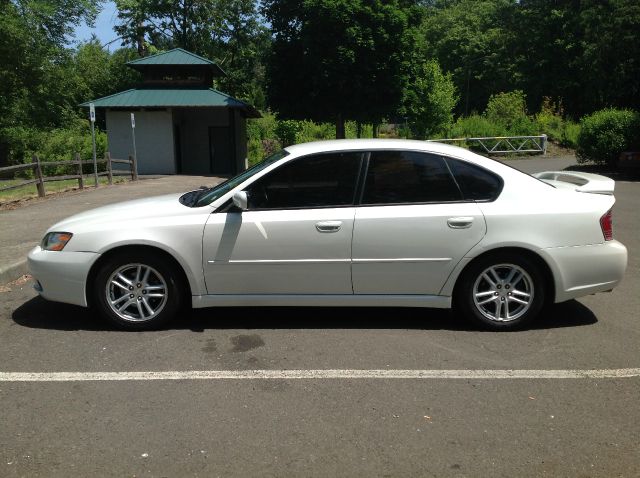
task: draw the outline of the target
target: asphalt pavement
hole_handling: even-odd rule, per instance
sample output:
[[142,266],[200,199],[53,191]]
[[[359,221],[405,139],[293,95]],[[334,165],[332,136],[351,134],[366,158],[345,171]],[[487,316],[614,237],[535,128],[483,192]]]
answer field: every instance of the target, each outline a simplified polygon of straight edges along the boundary
[[[0,288],[0,477],[37,476],[318,476],[423,476],[483,477],[490,476],[637,477],[640,473],[640,377],[615,378],[615,371],[640,369],[640,231],[637,219],[640,182],[617,182],[613,232],[629,249],[629,266],[624,281],[613,291],[553,306],[531,330],[511,333],[480,332],[448,311],[416,309],[232,308],[204,309],[187,313],[168,330],[138,333],[114,331],[83,308],[47,302],[39,298],[24,279]],[[560,169],[540,158],[513,165],[533,170]],[[225,372],[237,378],[193,378],[193,371]],[[501,378],[494,371],[528,371],[528,378]],[[279,371],[304,371],[304,378],[278,378]],[[57,381],[65,371],[89,380]],[[377,378],[357,378],[364,371],[388,371]],[[176,372],[176,379],[153,380],[154,374]],[[401,371],[414,371],[413,378],[393,378]],[[586,370],[601,373],[603,378],[580,375]]]

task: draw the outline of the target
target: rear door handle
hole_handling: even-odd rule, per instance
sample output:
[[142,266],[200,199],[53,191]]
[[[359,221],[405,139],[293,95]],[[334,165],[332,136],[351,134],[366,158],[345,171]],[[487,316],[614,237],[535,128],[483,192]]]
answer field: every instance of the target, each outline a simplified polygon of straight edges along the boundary
[[337,232],[341,229],[342,221],[322,221],[315,224],[315,226],[318,232],[325,233]]
[[472,226],[474,219],[473,217],[454,217],[448,219],[447,222],[448,226],[453,229],[464,229],[469,228]]

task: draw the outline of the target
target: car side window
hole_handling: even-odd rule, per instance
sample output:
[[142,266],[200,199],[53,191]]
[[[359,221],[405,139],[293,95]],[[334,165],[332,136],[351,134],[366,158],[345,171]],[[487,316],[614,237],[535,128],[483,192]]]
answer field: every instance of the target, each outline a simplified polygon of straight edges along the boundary
[[257,181],[248,188],[249,209],[270,209],[303,208],[342,206],[354,204],[355,189],[363,155],[359,152],[330,153],[311,155],[296,159],[283,165]]
[[466,200],[491,201],[498,197],[503,187],[503,183],[500,177],[476,165],[463,161],[450,158],[445,158]]
[[397,204],[458,201],[462,200],[461,193],[454,180],[442,157],[426,153],[406,151],[376,151],[371,153],[362,198],[362,204]]

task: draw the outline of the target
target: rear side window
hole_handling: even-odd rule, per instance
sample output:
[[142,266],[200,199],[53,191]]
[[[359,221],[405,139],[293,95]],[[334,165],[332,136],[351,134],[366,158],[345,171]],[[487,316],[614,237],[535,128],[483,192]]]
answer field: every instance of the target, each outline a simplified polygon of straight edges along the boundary
[[340,152],[323,154],[311,155],[299,158],[283,165],[251,185],[248,190],[250,209],[275,209],[298,208],[333,207],[352,205],[354,200],[356,184],[363,154],[359,152]]
[[449,167],[462,191],[465,200],[491,201],[497,198],[502,190],[503,184],[502,179],[498,176],[476,165],[463,161],[450,158],[445,158]]
[[420,152],[402,151],[376,151],[371,153],[362,198],[362,204],[398,204],[457,201],[462,200],[461,194],[442,157]]

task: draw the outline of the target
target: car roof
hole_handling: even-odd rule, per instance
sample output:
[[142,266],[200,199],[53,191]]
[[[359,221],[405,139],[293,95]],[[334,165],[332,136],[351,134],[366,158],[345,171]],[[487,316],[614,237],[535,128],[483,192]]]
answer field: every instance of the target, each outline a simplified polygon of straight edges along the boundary
[[470,151],[459,147],[442,143],[403,139],[340,139],[338,140],[331,140],[317,141],[293,145],[285,148],[289,153],[297,155],[341,150],[382,149],[399,149],[418,150],[437,153],[468,157]]

